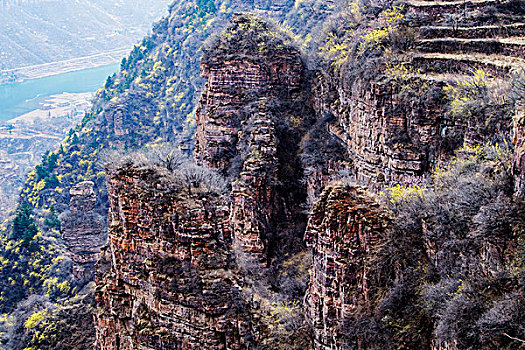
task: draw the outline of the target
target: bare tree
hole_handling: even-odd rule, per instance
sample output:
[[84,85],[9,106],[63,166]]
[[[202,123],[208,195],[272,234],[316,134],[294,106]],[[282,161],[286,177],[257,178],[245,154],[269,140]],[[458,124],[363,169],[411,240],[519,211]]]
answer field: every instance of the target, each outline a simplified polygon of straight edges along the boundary
[[164,144],[160,146],[147,148],[145,152],[145,157],[155,164],[164,168],[171,172],[175,171],[179,168],[184,164],[189,162],[188,157],[183,154],[180,150],[171,145],[167,144]]

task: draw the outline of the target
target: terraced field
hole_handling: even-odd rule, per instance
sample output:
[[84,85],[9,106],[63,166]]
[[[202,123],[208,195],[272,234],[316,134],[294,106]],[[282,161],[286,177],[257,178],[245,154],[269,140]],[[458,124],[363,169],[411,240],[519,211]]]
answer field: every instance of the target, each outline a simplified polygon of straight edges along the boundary
[[409,1],[405,3],[408,8],[406,17],[410,25],[419,27],[420,38],[417,43],[416,51],[411,58],[411,63],[428,76],[435,75],[450,78],[459,75],[468,75],[472,70],[482,69],[495,78],[503,78],[514,72],[525,69],[525,5],[519,1],[475,0],[473,1]]

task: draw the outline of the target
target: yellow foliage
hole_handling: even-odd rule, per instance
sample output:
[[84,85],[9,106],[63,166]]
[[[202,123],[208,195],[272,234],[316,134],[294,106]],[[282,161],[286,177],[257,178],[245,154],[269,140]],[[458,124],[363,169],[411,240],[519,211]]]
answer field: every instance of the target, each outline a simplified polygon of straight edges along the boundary
[[382,43],[388,36],[389,32],[389,28],[381,28],[375,29],[370,30],[365,34],[361,36],[362,41],[359,45],[357,51],[357,57],[361,57],[365,53],[367,49],[377,47],[382,44]]
[[273,302],[270,308],[270,315],[274,323],[281,323],[284,318],[292,316],[296,312],[300,310],[300,303],[297,299],[293,301],[283,302]]
[[353,15],[358,19],[360,19],[363,8],[360,6],[359,5],[359,0],[354,0],[349,4],[350,12]]
[[488,87],[487,83],[488,79],[488,76],[485,71],[481,69],[472,71],[472,77],[463,80],[459,80],[452,84],[448,84],[443,89],[450,101],[450,109],[452,116],[457,117],[464,116],[468,111],[471,104],[481,100],[483,96],[486,92]]
[[405,200],[413,198],[422,197],[427,189],[423,187],[416,185],[406,186],[402,186],[398,184],[398,185],[388,188],[380,192],[380,195],[385,197],[389,200],[394,203],[398,203]]
[[32,314],[26,321],[24,324],[26,331],[27,332],[34,328],[36,326],[43,320],[44,320],[47,312],[47,310],[43,310]]
[[386,20],[391,23],[395,23],[404,19],[404,14],[400,11],[403,11],[404,7],[403,5],[398,5],[400,6],[394,6],[391,10],[387,10],[383,12],[384,15]]

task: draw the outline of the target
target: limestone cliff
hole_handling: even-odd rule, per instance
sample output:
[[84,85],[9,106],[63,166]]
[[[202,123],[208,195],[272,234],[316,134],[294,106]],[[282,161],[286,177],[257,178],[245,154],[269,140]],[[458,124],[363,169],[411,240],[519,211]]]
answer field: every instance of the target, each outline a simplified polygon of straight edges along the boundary
[[[511,2],[501,3],[489,1],[482,1],[465,4],[455,1],[443,3],[433,2],[407,1],[400,8],[398,29],[407,41],[402,53],[383,53],[387,57],[382,60],[373,55],[369,59],[376,63],[368,65],[366,70],[356,67],[336,82],[332,89],[337,91],[338,97],[329,101],[328,109],[336,116],[337,122],[330,125],[330,131],[345,144],[355,167],[355,180],[363,185],[379,188],[398,183],[420,183],[428,172],[450,157],[452,151],[464,142],[476,144],[492,137],[497,133],[509,134],[511,129],[510,119],[503,117],[482,119],[464,115],[452,117],[447,99],[443,92],[445,86],[455,86],[469,80],[475,70],[482,70],[487,77],[486,85],[490,87],[502,85],[516,72],[522,70],[525,66],[521,53],[523,49],[523,28],[519,18],[520,10]],[[383,24],[392,34],[396,30],[388,24]],[[482,124],[494,123],[498,124],[484,128]],[[367,64],[357,59],[358,64]]]
[[387,217],[371,195],[361,188],[338,185],[326,188],[313,208],[306,231],[305,240],[313,252],[313,265],[311,271],[310,282],[306,297],[306,308],[307,320],[311,324],[316,349],[344,349],[345,321],[355,316],[357,310],[369,308],[371,287],[374,282],[369,280],[370,258],[388,223]]
[[78,184],[71,188],[70,193],[71,198],[70,203],[70,212],[64,213],[61,217],[61,229],[63,240],[71,253],[74,264],[73,271],[74,276],[79,282],[84,283],[93,279],[94,265],[98,258],[101,247],[105,245],[107,236],[104,219],[94,212],[96,201],[96,196],[93,190],[94,183],[90,181],[86,181]]
[[[404,207],[406,198],[392,198],[380,206],[360,190],[328,187],[314,206],[305,237],[315,256],[306,298],[306,319],[311,325],[316,349],[356,349],[379,348],[442,349],[497,348],[498,345],[487,345],[487,337],[460,333],[474,330],[495,321],[482,312],[498,313],[479,296],[487,294],[480,285],[498,285],[493,274],[505,274],[516,248],[516,236],[521,234],[513,229],[506,231],[494,224],[496,201],[498,209],[512,213],[523,205],[508,199],[511,184],[508,154],[501,156],[503,169],[491,163],[494,159],[481,145],[490,140],[499,153],[510,135],[512,113],[502,104],[495,113],[484,103],[489,97],[481,93],[475,96],[458,93],[455,97],[446,94],[473,83],[476,75],[483,76],[480,92],[499,87],[525,66],[520,54],[523,49],[523,31],[518,15],[524,9],[514,7],[515,3],[485,1],[467,3],[406,1],[403,7],[397,8],[398,28],[388,23],[396,22],[391,17],[382,22],[381,13],[373,27],[354,43],[364,51],[352,52],[344,63],[336,62],[338,77],[328,76],[323,91],[335,91],[337,96],[325,92],[319,110],[335,115],[335,122],[329,123],[329,132],[347,149],[352,164],[347,179],[376,191],[394,186],[392,191],[400,190],[396,195],[412,197]],[[455,179],[444,183],[438,177],[429,182],[428,176],[436,167],[447,162],[463,143],[467,159],[454,158],[457,164],[447,165],[455,170],[468,159],[477,161],[475,171],[454,173]],[[514,165],[517,189],[523,191],[523,112],[518,104],[518,117],[514,124]],[[366,35],[379,34],[377,28],[385,28],[391,39],[397,29],[408,39],[413,31],[414,39],[402,49],[366,43]],[[429,301],[441,294],[435,290],[456,287],[454,297],[439,296],[447,301],[439,307],[432,303],[430,314],[426,314]],[[371,265],[379,266],[388,261],[387,273],[369,280]],[[398,221],[388,228],[382,214],[387,207],[393,208]],[[502,295],[517,288],[516,279],[496,293],[497,303],[503,303]],[[483,186],[468,176],[481,176],[482,169],[493,171]],[[471,101],[471,109],[455,113],[459,103],[454,98]],[[425,184],[435,187],[427,198],[424,191],[411,185]],[[455,319],[472,319],[476,326],[458,324]],[[461,292],[462,278],[469,276],[468,291]],[[407,220],[411,211],[422,211],[414,221]],[[468,208],[462,206],[463,197],[474,198]],[[426,311],[410,310],[410,302]],[[461,315],[456,309],[459,305],[469,310]],[[500,347],[509,340],[497,340]],[[423,301],[418,295],[423,285]],[[368,296],[380,290],[381,296]],[[521,305],[521,296],[513,301]]]
[[242,281],[232,260],[231,235],[227,203],[216,196],[205,196],[197,192],[190,194],[186,192],[166,174],[154,169],[140,168],[129,165],[115,171],[107,183],[110,195],[109,234],[109,246],[104,252],[97,269],[97,343],[102,350],[147,349],[247,349],[252,340],[250,315],[246,314],[247,306],[242,299]]

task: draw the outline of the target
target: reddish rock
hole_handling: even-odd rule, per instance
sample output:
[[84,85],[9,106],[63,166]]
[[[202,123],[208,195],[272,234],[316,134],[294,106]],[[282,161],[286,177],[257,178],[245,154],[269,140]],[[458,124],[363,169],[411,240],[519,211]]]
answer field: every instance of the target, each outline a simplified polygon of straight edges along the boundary
[[354,163],[357,183],[376,188],[395,183],[419,183],[426,172],[430,171],[441,156],[439,146],[441,129],[443,123],[441,106],[434,104],[429,105],[415,101],[408,105],[402,99],[397,90],[390,84],[372,82],[367,85],[363,80],[357,80],[352,86],[352,91],[339,90],[339,103],[338,122],[336,126],[331,126],[331,132],[344,142]]
[[369,260],[379,239],[387,224],[387,218],[373,198],[361,188],[338,185],[326,187],[311,213],[305,237],[308,246],[312,248],[313,256],[313,265],[310,275],[309,287],[305,298],[306,319],[312,327],[315,349],[344,349],[343,338],[345,320],[355,314],[357,309],[366,308],[369,302],[369,289],[372,282],[368,280]]
[[[277,225],[294,224],[286,194],[281,193],[278,175],[284,165],[279,157],[277,144],[294,144],[289,140],[279,140],[276,122],[292,120],[300,131],[302,120],[291,107],[301,92],[304,69],[299,52],[279,42],[266,47],[249,45],[260,35],[265,36],[270,27],[251,16],[235,16],[232,27],[226,33],[235,33],[233,38],[226,34],[203,59],[202,74],[208,81],[197,110],[196,163],[222,172],[232,180],[232,191],[230,195],[194,192],[190,193],[161,171],[127,165],[108,175],[108,190],[110,205],[109,222],[109,247],[104,250],[97,268],[97,341],[101,350],[149,349],[251,349],[256,338],[251,314],[243,293],[243,280],[235,264],[234,246],[266,265],[269,234],[273,235]],[[300,134],[295,145],[298,149]]]
[[[267,258],[268,244],[267,237],[273,234],[283,217],[289,219],[293,200],[286,199],[291,194],[280,192],[278,174],[283,167],[290,166],[279,159],[277,144],[291,144],[293,140],[279,140],[275,123],[289,123],[290,118],[296,125],[292,126],[300,130],[305,116],[296,116],[297,111],[289,107],[301,97],[301,87],[304,81],[305,69],[298,51],[277,39],[283,33],[274,33],[270,26],[252,16],[234,15],[233,24],[205,56],[201,68],[203,77],[208,80],[196,114],[197,125],[195,157],[196,164],[218,169],[232,178],[231,211],[231,221],[235,245],[244,252],[264,263]],[[293,147],[298,147],[299,137]]]
[[[238,52],[243,43],[234,41],[225,43],[227,53],[218,56],[216,52],[207,52],[204,58],[201,67],[202,76],[207,80],[206,86],[201,98],[196,115],[197,124],[195,158],[196,162],[212,168],[227,169],[231,164],[231,160],[239,143],[241,124],[253,116],[244,109],[262,97],[283,99],[292,98],[291,93],[299,89],[302,81],[302,75],[304,68],[298,51],[287,46],[278,49],[261,52],[250,50],[242,53]],[[230,32],[243,32],[247,26],[261,24],[260,30],[265,31],[266,25],[250,16],[236,16],[233,20],[233,26]],[[239,40],[246,41],[250,39],[246,33],[240,33]]]
[[274,185],[277,181],[278,165],[274,122],[267,118],[262,110],[253,122],[248,141],[248,157],[244,162],[240,175],[233,181],[232,186],[231,222],[236,244],[242,251],[263,262],[266,258],[267,240],[266,242],[267,231],[273,223],[273,216],[277,206],[274,202],[276,193]]
[[163,349],[247,349],[252,340],[250,316],[245,313],[246,306],[241,297],[242,283],[232,263],[231,237],[228,204],[215,196],[204,196],[200,193],[188,194],[166,174],[150,169],[141,169],[128,165],[116,171],[108,180],[108,190],[110,202],[109,225],[109,247],[99,263],[96,298],[98,306],[97,319],[97,340],[101,350]]

